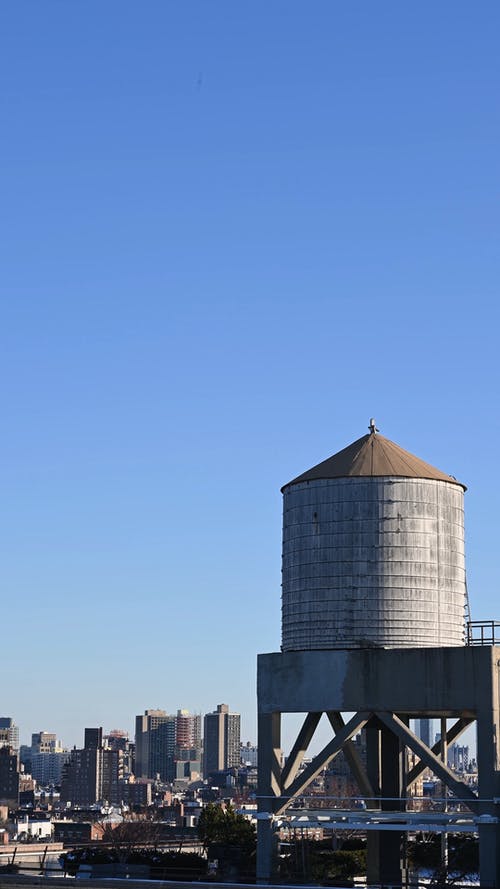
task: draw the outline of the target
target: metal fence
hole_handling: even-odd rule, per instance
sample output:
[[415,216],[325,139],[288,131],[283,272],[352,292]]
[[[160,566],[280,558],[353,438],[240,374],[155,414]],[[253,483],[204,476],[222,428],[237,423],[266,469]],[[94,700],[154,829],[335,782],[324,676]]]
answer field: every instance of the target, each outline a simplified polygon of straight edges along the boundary
[[467,645],[485,645],[489,646],[496,645],[500,645],[500,621],[469,621],[467,624]]

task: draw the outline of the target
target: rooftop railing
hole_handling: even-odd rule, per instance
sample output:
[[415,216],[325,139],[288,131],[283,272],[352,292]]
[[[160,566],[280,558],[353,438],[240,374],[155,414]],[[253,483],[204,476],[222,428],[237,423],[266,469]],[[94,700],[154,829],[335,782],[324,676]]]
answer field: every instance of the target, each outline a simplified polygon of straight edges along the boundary
[[467,624],[467,645],[482,645],[489,646],[500,645],[500,621],[491,621],[469,621]]

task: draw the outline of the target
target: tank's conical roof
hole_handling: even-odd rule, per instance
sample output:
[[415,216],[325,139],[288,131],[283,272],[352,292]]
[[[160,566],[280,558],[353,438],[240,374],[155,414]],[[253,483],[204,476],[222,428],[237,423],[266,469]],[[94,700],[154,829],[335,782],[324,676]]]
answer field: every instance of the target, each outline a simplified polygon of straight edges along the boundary
[[292,484],[316,480],[350,477],[398,477],[432,479],[460,485],[466,491],[466,486],[450,475],[444,473],[403,449],[393,442],[377,433],[373,426],[373,430],[337,453],[308,470],[285,485],[282,490]]

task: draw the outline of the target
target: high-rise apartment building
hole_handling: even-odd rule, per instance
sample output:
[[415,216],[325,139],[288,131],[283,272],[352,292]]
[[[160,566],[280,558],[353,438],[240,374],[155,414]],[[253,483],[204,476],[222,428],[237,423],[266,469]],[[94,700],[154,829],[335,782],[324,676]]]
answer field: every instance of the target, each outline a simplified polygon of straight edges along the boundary
[[133,760],[132,749],[133,745],[130,744],[128,734],[126,731],[119,729],[112,729],[109,734],[104,736],[103,743],[105,749],[121,752],[121,767],[124,777],[133,773]]
[[42,731],[36,733],[32,733],[31,740],[31,750],[32,756],[36,754],[44,754],[62,752],[63,748],[55,733],[51,733]]
[[201,714],[191,714],[186,710],[178,710],[176,718],[176,740],[174,756],[175,761],[201,761],[202,742],[201,737]]
[[176,746],[180,748],[199,748],[201,745],[201,715],[197,714],[192,714],[187,710],[182,709],[177,711],[176,722]]
[[19,769],[19,761],[17,752],[9,745],[3,744],[0,748],[0,805],[4,805],[10,808],[17,808],[19,804],[19,786],[20,782]]
[[240,714],[230,713],[228,705],[224,704],[219,704],[216,711],[205,715],[204,722],[204,765],[203,769],[205,777],[213,772],[238,767],[240,763]]
[[85,728],[84,748],[71,750],[69,758],[64,767],[61,782],[61,802],[70,803],[74,806],[89,806],[101,799],[102,779],[102,747],[98,745],[99,735],[99,729],[89,729]]
[[19,729],[11,717],[0,717],[0,746],[10,746],[17,754],[19,751]]
[[69,802],[74,806],[88,806],[100,801],[116,804],[121,802],[122,792],[121,782],[123,778],[123,751],[104,748],[102,741],[102,728],[85,729],[85,745],[83,749],[72,749],[64,767],[61,782],[61,800],[64,804]]
[[102,727],[98,728],[85,728],[84,733],[84,745],[85,749],[95,749],[103,747],[103,732]]
[[418,720],[417,726],[417,730],[420,738],[429,748],[433,742],[432,734],[433,726],[433,720],[426,718],[422,718]]
[[65,752],[55,733],[42,732],[32,733],[29,763],[29,770],[32,776],[40,786],[60,784],[62,776],[62,770],[65,763],[69,758],[69,752]]
[[57,785],[61,783],[62,775],[64,766],[71,756],[69,752],[58,751],[60,752],[36,753],[31,756],[31,775],[40,787],[46,787],[49,785]]
[[116,750],[119,749],[125,752],[129,747],[129,739],[128,732],[121,729],[114,729],[109,732],[109,734],[104,736],[104,746],[110,749]]
[[146,710],[144,714],[136,716],[135,748],[135,775],[139,778],[156,778],[158,774],[162,781],[172,781],[174,756],[176,739],[176,716],[167,714],[164,710]]
[[72,749],[68,760],[63,767],[61,782],[61,801],[65,804],[70,803],[73,807],[78,806],[84,807],[92,805],[101,799],[102,749],[89,747],[81,749]]
[[102,761],[101,790],[100,797],[104,802],[114,805],[122,803],[123,791],[122,783],[124,778],[124,752],[120,749],[114,749],[104,748],[102,751]]

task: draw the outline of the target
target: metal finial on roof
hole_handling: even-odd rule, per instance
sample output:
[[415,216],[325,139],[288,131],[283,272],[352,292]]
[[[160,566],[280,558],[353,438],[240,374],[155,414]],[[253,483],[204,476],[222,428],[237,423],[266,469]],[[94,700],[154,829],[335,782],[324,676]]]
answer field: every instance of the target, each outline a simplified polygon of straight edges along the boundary
[[370,418],[369,425],[369,430],[371,434],[374,434],[380,430],[376,427],[375,419],[374,418]]

